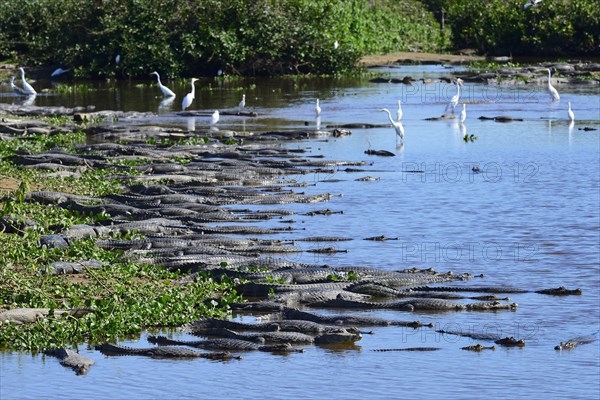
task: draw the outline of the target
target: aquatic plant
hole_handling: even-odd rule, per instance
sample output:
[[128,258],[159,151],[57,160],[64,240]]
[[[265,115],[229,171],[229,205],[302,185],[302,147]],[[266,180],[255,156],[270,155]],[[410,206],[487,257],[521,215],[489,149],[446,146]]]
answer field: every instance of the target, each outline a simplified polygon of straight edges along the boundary
[[[82,171],[80,179],[48,178],[33,170],[23,169],[11,162],[11,156],[24,152],[31,153],[57,148],[73,152],[86,137],[83,133],[52,135],[25,135],[20,139],[0,142],[0,176],[6,176],[20,183],[0,199],[0,220],[10,218],[17,227],[13,233],[0,232],[0,298],[1,309],[24,308],[49,308],[51,314],[35,323],[20,325],[0,321],[0,348],[37,352],[43,349],[76,345],[84,342],[93,343],[138,334],[144,329],[159,326],[178,326],[203,316],[221,317],[227,314],[227,304],[240,300],[230,279],[216,280],[206,274],[185,285],[176,284],[182,275],[162,268],[138,263],[123,258],[121,251],[110,251],[97,247],[94,239],[70,240],[68,247],[63,249],[39,245],[41,238],[46,235],[59,233],[76,224],[95,224],[108,219],[104,213],[88,214],[26,201],[26,195],[29,190],[53,190],[95,196],[119,192],[120,185],[108,177],[117,171],[110,168]],[[78,261],[91,259],[101,262],[105,267],[96,269],[87,268],[83,273],[75,275],[55,275],[50,273],[49,265],[55,261]],[[79,318],[55,316],[53,310],[83,308],[91,312]],[[141,238],[139,233],[129,232],[112,238],[128,239]]]

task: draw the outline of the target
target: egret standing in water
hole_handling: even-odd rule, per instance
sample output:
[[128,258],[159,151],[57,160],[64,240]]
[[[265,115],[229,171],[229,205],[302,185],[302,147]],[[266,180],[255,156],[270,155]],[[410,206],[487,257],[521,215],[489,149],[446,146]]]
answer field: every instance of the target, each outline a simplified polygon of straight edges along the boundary
[[245,100],[245,94],[243,94],[242,99],[239,104],[238,106],[239,106],[240,111],[244,109],[246,103]]
[[217,124],[219,120],[219,111],[217,110],[212,114],[211,119],[211,126],[213,126]]
[[167,87],[163,85],[160,79],[159,73],[155,71],[150,74],[151,75],[156,75],[158,85],[163,94],[164,97],[176,97],[176,94],[171,90]]
[[319,99],[316,99],[316,104],[315,109],[316,117],[319,117],[321,113],[321,107],[319,105]]
[[454,113],[454,110],[458,103],[460,98],[460,87],[463,83],[462,78],[461,80],[460,78],[456,80],[455,84],[457,88],[457,93],[450,100],[445,110],[446,112],[451,106],[452,110],[452,113]]
[[551,81],[551,73],[550,69],[547,69],[548,75],[548,91],[552,98],[552,102],[556,102],[560,100],[560,97],[558,91],[552,86]]
[[466,119],[466,105],[467,104],[463,103],[463,108],[460,114],[460,122],[462,125],[465,121]]
[[196,78],[192,78],[191,81],[191,92],[187,94],[184,98],[182,102],[182,111],[183,111],[192,104],[193,101],[195,97],[195,87],[194,83],[199,79]]
[[398,100],[397,120],[397,122],[401,121],[403,115],[403,111],[401,105],[401,100]]
[[21,67],[19,69],[21,73],[21,78],[23,89],[26,95],[36,95],[37,93],[33,87],[25,80],[25,73],[24,69]]
[[385,108],[378,110],[383,112],[387,112],[389,119],[390,122],[393,126],[395,130],[397,136],[403,141],[404,137],[404,130],[402,125],[401,122],[393,120],[391,113],[388,109]]
[[571,108],[571,102],[568,102],[568,117],[571,122],[573,122],[575,119],[574,114]]
[[11,76],[10,79],[10,86],[14,94],[18,95],[19,96],[27,96],[27,94],[23,89],[19,87],[14,84],[14,76]]

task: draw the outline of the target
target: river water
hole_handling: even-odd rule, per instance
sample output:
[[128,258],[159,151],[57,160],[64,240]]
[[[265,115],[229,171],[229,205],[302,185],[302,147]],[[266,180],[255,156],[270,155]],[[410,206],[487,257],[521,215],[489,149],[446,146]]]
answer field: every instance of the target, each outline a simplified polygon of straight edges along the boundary
[[[186,117],[176,114],[189,85],[174,86],[179,97],[170,105],[161,106],[158,88],[147,83],[99,84],[73,91],[58,90],[43,82],[49,90],[33,99],[33,105],[95,105],[98,109],[157,112],[151,122],[198,130],[207,129],[213,110],[235,109],[244,92],[248,109],[258,112],[258,118],[222,116],[218,127],[232,130],[307,129],[349,123],[387,124],[387,115],[377,110],[387,106],[395,116],[397,100],[403,101],[405,139],[401,145],[392,128],[352,129],[352,136],[284,144],[332,159],[369,161],[368,173],[339,172],[304,176],[306,192],[342,194],[325,204],[283,206],[301,212],[326,208],[344,213],[313,217],[295,215],[303,236],[351,236],[354,240],[335,244],[342,252],[331,255],[300,253],[289,256],[292,260],[336,266],[361,265],[393,270],[414,267],[483,275],[468,284],[513,286],[531,291],[561,286],[583,289],[583,296],[556,297],[533,293],[509,295],[519,310],[493,313],[469,312],[435,314],[380,311],[370,313],[387,318],[435,323],[435,329],[472,331],[519,337],[528,343],[522,348],[501,347],[475,354],[460,347],[481,343],[470,338],[442,335],[429,328],[416,329],[396,327],[375,328],[352,348],[306,347],[306,352],[284,356],[253,352],[234,362],[156,360],[142,357],[107,357],[82,345],[79,350],[97,362],[86,376],[77,376],[59,365],[55,358],[16,353],[1,353],[0,399],[72,398],[77,399],[241,398],[245,399],[386,398],[559,398],[598,399],[600,395],[600,340],[568,351],[553,350],[558,343],[579,336],[600,334],[600,130],[582,131],[582,127],[600,128],[600,87],[556,85],[562,100],[551,104],[544,84],[496,86],[466,82],[460,100],[467,103],[467,122],[424,120],[441,115],[456,86],[443,83],[405,85],[369,83],[367,78],[297,79],[199,81],[197,98],[191,108],[206,111],[206,117]],[[436,78],[458,71],[440,66],[406,67],[376,70],[390,77]],[[437,352],[373,352],[374,348],[439,347]],[[504,123],[477,119],[505,115],[524,120]],[[396,157],[380,157],[364,154],[369,149],[392,151]],[[569,125],[566,109],[570,100],[576,116],[575,125]],[[2,87],[0,102],[20,102]],[[122,342],[130,346],[146,347],[145,332],[140,339]],[[379,234],[399,239],[381,242],[362,240]],[[322,112],[320,121],[315,120],[314,100],[320,98]],[[298,237],[298,232],[280,233],[277,238]],[[464,132],[477,136],[474,142],[463,141]],[[377,180],[366,182],[354,180],[369,175]],[[239,319],[252,323],[254,317],[244,316]],[[184,334],[172,333],[174,337],[187,338]]]

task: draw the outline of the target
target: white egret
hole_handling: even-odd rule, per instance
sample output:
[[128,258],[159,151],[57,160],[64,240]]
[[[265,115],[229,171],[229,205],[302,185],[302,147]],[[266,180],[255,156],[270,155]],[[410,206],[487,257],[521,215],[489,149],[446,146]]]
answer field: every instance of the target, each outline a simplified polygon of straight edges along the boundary
[[387,112],[389,119],[390,122],[393,126],[398,137],[402,140],[404,139],[404,131],[403,126],[401,122],[395,121],[393,119],[391,113],[388,109],[385,108],[378,110],[383,112]]
[[26,95],[33,95],[37,94],[37,93],[33,87],[25,80],[25,74],[24,70],[21,66],[19,69],[21,73],[21,78],[23,89]]
[[213,126],[217,124],[219,120],[219,111],[217,110],[212,114],[211,121],[211,126]]
[[457,88],[457,93],[450,100],[445,110],[446,112],[451,106],[453,112],[454,114],[454,110],[458,103],[460,98],[460,86],[462,86],[462,79],[457,79],[455,83]]
[[467,104],[463,103],[463,108],[460,114],[460,122],[461,124],[465,122],[466,118],[466,105]]
[[398,121],[400,121],[401,120],[403,115],[403,111],[401,107],[401,100],[398,100],[397,120]]
[[191,81],[191,92],[187,94],[184,98],[182,102],[182,111],[183,111],[192,104],[193,101],[195,97],[195,87],[194,83],[199,79],[196,78],[192,78]]
[[163,85],[160,79],[159,73],[155,71],[150,74],[151,75],[156,75],[158,85],[163,94],[164,97],[176,97],[176,94],[171,90],[167,87]]
[[339,42],[336,40],[334,43],[334,49],[338,49],[339,45]]
[[244,109],[246,103],[245,102],[245,94],[243,94],[242,99],[239,104],[239,107],[240,111]]
[[535,6],[543,0],[529,0],[525,5],[524,3],[523,9],[526,9],[532,6]]
[[576,119],[575,118],[574,114],[571,108],[571,102],[568,102],[568,117],[571,122],[572,122]]
[[19,87],[14,84],[14,76],[11,76],[10,79],[10,85],[13,92],[15,94],[19,96],[27,96],[27,94],[23,89]]
[[316,117],[319,117],[321,113],[321,107],[319,105],[319,99],[316,99],[316,105],[315,109]]
[[150,73],[150,75],[156,75],[156,82],[157,82],[161,92],[163,92],[163,96],[166,97],[175,97],[175,93],[170,89],[161,83],[160,79],[160,75],[155,71]]
[[58,68],[52,72],[51,77],[59,76],[60,75],[70,71],[71,69],[72,68],[66,69]]
[[119,64],[119,63],[121,59],[121,55],[119,54],[118,53],[115,57],[115,63],[118,64]]
[[548,73],[548,91],[552,98],[552,101],[555,102],[560,100],[560,97],[558,92],[551,84],[551,73],[550,69],[547,69]]

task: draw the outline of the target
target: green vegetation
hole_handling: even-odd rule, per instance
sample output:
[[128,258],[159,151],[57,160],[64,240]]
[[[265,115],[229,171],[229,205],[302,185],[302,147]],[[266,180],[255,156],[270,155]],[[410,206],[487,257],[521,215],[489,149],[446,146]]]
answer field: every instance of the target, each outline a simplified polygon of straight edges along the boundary
[[[0,59],[10,59],[30,65],[72,66],[77,76],[102,77],[147,77],[150,71],[156,70],[166,77],[214,75],[220,70],[227,74],[264,75],[309,73],[328,74],[350,71],[362,55],[407,50],[438,51],[448,44],[435,19],[418,0],[146,0],[126,1],[66,0],[30,0],[26,1],[2,1],[0,8]],[[117,55],[121,56],[118,64],[114,61]]]
[[597,0],[561,0],[543,1],[536,6],[522,9],[527,0],[422,0],[439,19],[444,11],[445,25],[451,29],[455,48],[474,48],[483,53],[494,55],[548,56],[600,55],[600,8]]
[[[107,178],[117,170],[82,170],[82,178],[77,180],[44,178],[37,172],[17,167],[10,160],[13,155],[57,149],[71,152],[86,139],[83,133],[50,135],[27,135],[20,139],[0,141],[0,180],[8,177],[19,182],[18,187],[0,199],[0,219],[7,218],[22,222],[15,233],[0,231],[0,310],[16,308],[39,308],[60,309],[85,308],[93,311],[80,318],[69,316],[51,316],[31,324],[17,325],[0,321],[0,348],[7,348],[34,351],[59,346],[76,345],[84,342],[95,343],[138,334],[144,329],[162,326],[178,326],[203,316],[221,317],[227,313],[227,304],[239,300],[230,280],[216,281],[209,276],[205,276],[181,286],[175,282],[183,276],[154,266],[136,264],[123,258],[121,253],[96,248],[93,238],[71,242],[67,249],[59,249],[40,246],[40,237],[60,232],[74,224],[94,224],[107,218],[103,215],[80,215],[65,209],[27,202],[25,196],[28,190],[55,190],[87,195],[97,196],[118,192],[118,183]],[[105,267],[98,269],[87,269],[85,273],[74,275],[49,275],[48,266],[55,261],[78,261],[92,259],[102,262]],[[126,239],[136,234],[131,233],[119,238]]]

